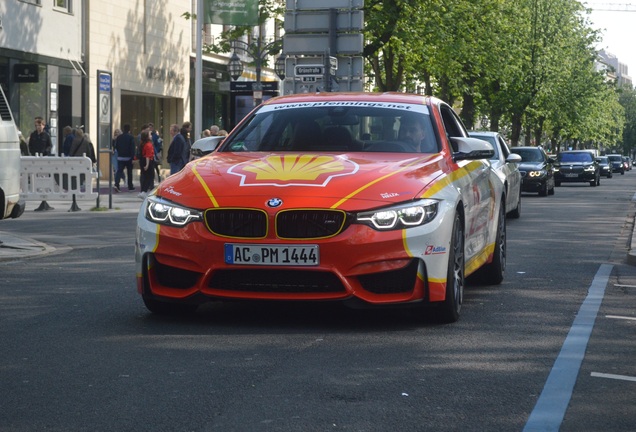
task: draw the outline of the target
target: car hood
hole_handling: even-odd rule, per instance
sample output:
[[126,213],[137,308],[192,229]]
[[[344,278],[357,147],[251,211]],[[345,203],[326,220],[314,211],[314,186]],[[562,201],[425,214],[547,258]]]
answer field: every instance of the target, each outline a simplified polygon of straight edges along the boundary
[[545,169],[546,165],[544,162],[522,162],[518,164],[518,167],[520,171],[527,171],[540,170]]
[[201,209],[220,206],[225,207],[235,206],[261,208],[271,199],[282,199],[286,207],[322,207],[354,210],[407,201],[419,197],[449,170],[447,160],[440,154],[418,156],[393,153],[308,154],[286,153],[215,153],[190,163],[183,170],[163,181],[156,190],[155,194],[185,206]]
[[593,163],[591,162],[581,162],[573,161],[571,162],[557,162],[556,165],[560,167],[565,166],[588,167],[587,166],[593,165]]

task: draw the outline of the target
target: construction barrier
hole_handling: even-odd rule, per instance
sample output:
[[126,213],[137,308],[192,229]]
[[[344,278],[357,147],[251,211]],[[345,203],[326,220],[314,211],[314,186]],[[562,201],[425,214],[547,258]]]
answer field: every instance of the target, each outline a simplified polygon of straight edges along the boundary
[[98,192],[93,191],[93,179],[97,177],[97,173],[93,168],[92,160],[87,157],[21,156],[20,180],[21,188],[20,198],[26,201],[42,201],[41,207],[36,210],[47,210],[51,208],[47,205],[47,200],[72,201],[73,205],[69,211],[79,210],[75,201],[98,199]]

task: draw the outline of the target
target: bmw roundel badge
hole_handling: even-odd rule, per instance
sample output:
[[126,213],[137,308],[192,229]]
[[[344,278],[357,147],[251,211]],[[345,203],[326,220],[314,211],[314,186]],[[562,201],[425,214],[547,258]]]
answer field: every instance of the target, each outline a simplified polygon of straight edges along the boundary
[[280,198],[272,198],[267,202],[267,206],[272,208],[276,208],[281,206],[283,202],[282,201]]

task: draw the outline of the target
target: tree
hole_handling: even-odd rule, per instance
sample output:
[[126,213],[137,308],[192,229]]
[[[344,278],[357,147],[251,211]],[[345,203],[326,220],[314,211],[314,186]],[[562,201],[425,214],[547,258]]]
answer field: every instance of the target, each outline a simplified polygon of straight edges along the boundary
[[631,155],[633,159],[636,158],[636,89],[626,86],[619,90],[619,104],[623,107],[625,115],[625,119],[622,136],[622,144],[623,154],[627,154]]
[[[282,27],[285,11],[285,5],[283,0],[259,0],[258,25],[259,32],[254,34],[255,27],[251,26],[234,26],[226,28],[221,32],[220,37],[212,44],[203,44],[202,51],[205,53],[228,53],[233,50],[232,42],[239,40],[248,39],[248,45],[252,44],[251,39],[258,37],[264,36],[264,31],[261,35],[261,30],[266,23],[272,19],[277,27]],[[271,56],[278,54],[282,49],[282,39],[278,43],[272,44],[266,53]],[[187,19],[196,19],[196,15],[189,12],[184,12],[181,16]],[[250,64],[254,65],[254,61]]]
[[364,35],[368,42],[362,52],[370,67],[368,75],[373,79],[374,88],[379,91],[393,91],[404,90],[413,79],[416,73],[416,67],[421,65],[431,47],[429,42],[432,31],[430,27],[434,22],[434,16],[428,13],[432,10],[424,7],[425,3],[434,4],[437,0],[429,2],[406,0],[367,0],[364,7],[365,19]]

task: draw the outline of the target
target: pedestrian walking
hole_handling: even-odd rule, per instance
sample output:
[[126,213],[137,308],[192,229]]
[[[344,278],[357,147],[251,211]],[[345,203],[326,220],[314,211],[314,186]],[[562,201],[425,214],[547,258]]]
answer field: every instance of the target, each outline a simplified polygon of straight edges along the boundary
[[188,160],[184,157],[186,144],[184,136],[180,132],[180,127],[176,124],[172,124],[170,127],[170,135],[172,136],[172,140],[168,149],[167,159],[170,165],[170,176],[180,171],[184,167]]
[[161,182],[162,179],[160,173],[160,166],[162,162],[162,157],[163,141],[157,133],[153,123],[148,123],[149,129],[151,136],[152,143],[153,143],[155,159],[154,160],[154,165],[157,177],[157,181]]
[[144,130],[140,135],[141,156],[140,161],[140,174],[141,192],[137,195],[143,199],[147,196],[148,192],[154,188],[154,157],[155,159],[154,149],[149,130]]
[[[117,160],[118,168],[115,177],[115,184],[114,189],[116,192],[120,192],[120,181],[127,178],[128,188],[130,192],[135,190],[133,183],[133,159],[135,156],[135,140],[131,132],[131,128],[130,124],[124,124],[121,135],[119,135],[115,141],[115,149],[117,152]],[[124,177],[124,168],[126,171],[126,177]]]

